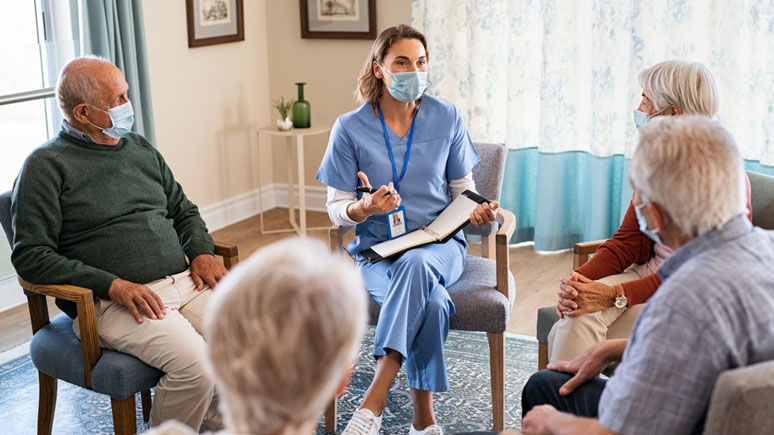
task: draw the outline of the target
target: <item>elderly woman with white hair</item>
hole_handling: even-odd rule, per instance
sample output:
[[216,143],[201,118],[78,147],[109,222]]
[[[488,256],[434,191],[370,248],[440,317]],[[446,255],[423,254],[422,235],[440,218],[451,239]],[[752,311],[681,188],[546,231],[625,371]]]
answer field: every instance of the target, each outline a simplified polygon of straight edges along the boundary
[[[645,303],[657,290],[661,282],[657,272],[660,264],[672,254],[672,250],[659,241],[648,237],[648,228],[637,215],[631,202],[622,223],[614,236],[602,244],[590,261],[575,270],[569,278],[561,277],[558,295],[557,312],[560,318],[548,335],[548,362],[569,361],[595,344],[605,340],[628,337],[638,313]],[[655,116],[700,115],[712,118],[719,112],[719,93],[715,77],[705,65],[695,62],[672,60],[659,63],[641,72],[639,78],[643,98],[634,113],[634,123],[639,128]],[[747,202],[748,216],[751,220],[749,180],[745,177],[747,185]]]
[[[322,242],[297,238],[276,243],[260,250],[233,270],[218,286],[205,319],[205,335],[208,346],[208,366],[220,395],[220,407],[226,426],[222,434],[314,434],[320,413],[333,395],[342,393],[347,386],[366,324],[366,294],[360,273],[344,257],[331,254]],[[189,427],[170,421],[153,433],[157,435],[194,434]]]

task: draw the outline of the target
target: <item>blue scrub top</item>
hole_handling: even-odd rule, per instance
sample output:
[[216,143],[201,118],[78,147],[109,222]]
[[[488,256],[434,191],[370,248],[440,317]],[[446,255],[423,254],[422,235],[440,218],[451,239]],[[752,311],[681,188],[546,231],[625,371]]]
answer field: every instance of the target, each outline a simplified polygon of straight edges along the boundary
[[[415,119],[414,136],[405,176],[400,184],[401,205],[405,208],[407,233],[432,222],[451,202],[447,181],[465,177],[480,160],[459,113],[454,105],[424,94]],[[361,107],[338,118],[331,131],[329,143],[316,177],[320,181],[326,185],[345,192],[353,192],[360,183],[357,172],[362,171],[367,175],[372,186],[377,188],[390,182],[395,182],[380,119],[369,102]],[[356,226],[356,237],[347,247],[348,252],[354,256],[373,245],[389,239],[387,219],[384,214],[375,214]],[[407,148],[409,134],[401,138],[387,126],[399,178],[401,173]],[[464,240],[461,231],[454,236],[460,241]],[[363,195],[357,192],[358,199]]]

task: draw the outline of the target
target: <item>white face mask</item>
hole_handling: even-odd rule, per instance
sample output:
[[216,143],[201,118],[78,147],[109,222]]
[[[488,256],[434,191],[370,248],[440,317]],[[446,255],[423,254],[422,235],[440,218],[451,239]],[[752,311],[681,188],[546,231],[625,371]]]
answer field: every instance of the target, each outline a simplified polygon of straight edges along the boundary
[[424,71],[416,71],[393,73],[387,72],[386,68],[382,65],[382,70],[390,76],[392,80],[391,85],[387,89],[393,97],[400,101],[408,103],[416,100],[420,98],[428,86],[428,72]]
[[100,129],[105,135],[115,139],[120,139],[130,132],[133,125],[134,117],[133,107],[130,100],[116,107],[111,108],[106,111],[90,104],[88,105],[102,112],[108,113],[112,123],[111,127],[105,128],[100,127],[90,122],[89,123],[93,126]]
[[633,111],[634,122],[637,129],[641,128],[644,125],[652,118],[666,111],[669,107],[661,110],[657,112],[652,115],[646,113],[638,110]]

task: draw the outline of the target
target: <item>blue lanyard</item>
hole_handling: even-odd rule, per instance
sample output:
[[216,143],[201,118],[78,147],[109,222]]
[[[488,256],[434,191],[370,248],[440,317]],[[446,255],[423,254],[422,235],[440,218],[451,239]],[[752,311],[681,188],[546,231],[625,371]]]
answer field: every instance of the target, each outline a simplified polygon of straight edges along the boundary
[[413,135],[417,111],[419,107],[415,108],[409,133],[409,137],[405,156],[402,171],[400,178],[398,178],[396,166],[385,121],[379,104],[377,104],[378,111],[383,129],[386,145],[391,163],[395,189],[399,194],[399,186],[404,177],[406,172],[413,140]]

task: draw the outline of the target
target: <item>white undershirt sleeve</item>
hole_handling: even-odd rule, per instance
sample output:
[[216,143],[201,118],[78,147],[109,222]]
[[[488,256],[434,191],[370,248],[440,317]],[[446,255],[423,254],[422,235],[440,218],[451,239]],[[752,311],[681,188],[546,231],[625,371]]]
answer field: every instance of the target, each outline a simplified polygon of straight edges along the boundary
[[465,177],[457,179],[449,180],[449,192],[451,196],[452,201],[456,199],[460,194],[466,190],[470,190],[477,193],[475,183],[472,176],[472,172],[466,175]]
[[353,226],[360,222],[352,220],[347,213],[347,209],[348,205],[356,201],[356,194],[353,192],[347,192],[341,191],[329,186],[327,189],[327,199],[326,206],[331,222],[336,225],[345,226]]

